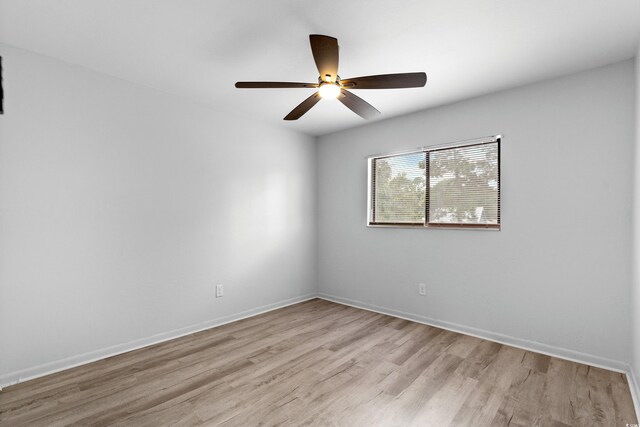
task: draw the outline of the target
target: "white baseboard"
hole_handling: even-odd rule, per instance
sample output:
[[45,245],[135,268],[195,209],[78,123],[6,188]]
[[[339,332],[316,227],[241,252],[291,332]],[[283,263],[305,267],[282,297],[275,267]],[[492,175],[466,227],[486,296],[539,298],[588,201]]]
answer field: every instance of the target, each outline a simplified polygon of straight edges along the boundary
[[640,400],[639,402],[640,391],[633,367],[630,364],[627,374],[627,378],[634,406],[636,414],[636,416],[640,418]]
[[0,391],[4,387],[89,363],[109,357],[163,342],[250,317],[312,299],[318,296],[313,293],[258,307],[174,330],[97,350],[57,360],[22,370],[0,375]]
[[626,374],[629,370],[629,365],[623,362],[542,343],[514,337],[486,330],[431,318],[422,315],[400,311],[393,309],[346,298],[336,296],[323,293],[319,293],[317,297],[330,301],[400,318],[417,322],[499,343],[571,361],[589,365]]

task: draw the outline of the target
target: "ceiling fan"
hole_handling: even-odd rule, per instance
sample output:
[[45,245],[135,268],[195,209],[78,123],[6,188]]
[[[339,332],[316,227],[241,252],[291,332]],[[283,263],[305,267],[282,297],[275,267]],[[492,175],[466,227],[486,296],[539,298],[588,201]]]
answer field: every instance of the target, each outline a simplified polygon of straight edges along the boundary
[[297,120],[308,111],[322,98],[336,98],[346,106],[364,119],[369,119],[378,115],[379,111],[361,98],[350,92],[346,89],[388,89],[422,87],[426,84],[427,75],[423,72],[377,75],[342,79],[338,76],[339,48],[337,39],[329,36],[313,34],[309,36],[313,56],[320,75],[317,83],[275,82],[239,82],[235,83],[235,88],[318,88],[316,92],[297,106],[286,116],[283,120]]

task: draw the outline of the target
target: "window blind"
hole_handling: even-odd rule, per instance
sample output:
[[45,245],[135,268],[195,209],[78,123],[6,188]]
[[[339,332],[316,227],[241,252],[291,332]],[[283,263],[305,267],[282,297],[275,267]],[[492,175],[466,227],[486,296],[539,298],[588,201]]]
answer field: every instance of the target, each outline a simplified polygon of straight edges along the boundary
[[494,142],[434,150],[428,152],[429,175],[428,222],[430,226],[459,224],[491,228],[493,226],[498,227],[500,220],[499,191],[499,155],[498,142]]
[[378,158],[374,159],[372,175],[373,193],[373,222],[379,224],[424,225],[426,209],[425,205],[426,197],[426,152],[421,152],[412,153]]
[[500,136],[475,139],[477,140],[423,149],[408,153],[373,156],[369,157],[369,200],[368,225],[443,227],[500,229]]

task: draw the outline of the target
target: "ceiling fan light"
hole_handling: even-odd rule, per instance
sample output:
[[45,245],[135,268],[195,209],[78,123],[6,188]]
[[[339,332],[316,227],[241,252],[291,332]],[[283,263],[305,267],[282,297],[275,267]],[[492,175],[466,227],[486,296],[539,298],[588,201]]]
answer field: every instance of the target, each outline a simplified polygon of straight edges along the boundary
[[319,93],[322,98],[336,98],[340,93],[340,88],[337,84],[331,83],[324,83],[320,85],[319,89]]

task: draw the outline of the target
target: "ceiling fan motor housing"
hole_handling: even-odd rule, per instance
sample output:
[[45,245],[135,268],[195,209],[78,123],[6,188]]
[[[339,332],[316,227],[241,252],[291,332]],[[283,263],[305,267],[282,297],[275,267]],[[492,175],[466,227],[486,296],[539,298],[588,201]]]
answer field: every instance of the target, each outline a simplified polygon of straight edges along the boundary
[[330,79],[323,79],[321,75],[318,78],[318,83],[319,85],[326,84],[336,84],[342,88],[340,76],[336,74],[336,77],[335,82],[331,80],[331,75],[328,74],[324,77],[328,77]]

